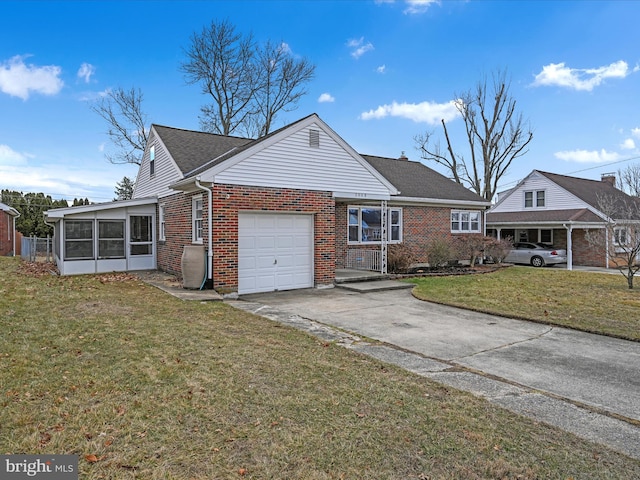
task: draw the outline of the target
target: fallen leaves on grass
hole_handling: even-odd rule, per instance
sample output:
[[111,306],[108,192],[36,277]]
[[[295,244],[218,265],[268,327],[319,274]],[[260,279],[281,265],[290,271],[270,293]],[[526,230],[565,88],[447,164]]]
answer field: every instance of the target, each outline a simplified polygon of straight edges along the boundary
[[98,281],[103,284],[129,281],[138,279],[137,277],[131,274],[127,273],[111,273],[107,274],[102,274],[97,276]]
[[105,458],[105,456],[98,457],[94,454],[88,454],[84,455],[84,457],[85,460],[90,463],[95,463]]
[[18,270],[19,274],[25,275],[33,277],[40,277],[50,275],[59,275],[56,265],[50,262],[35,262],[21,261]]

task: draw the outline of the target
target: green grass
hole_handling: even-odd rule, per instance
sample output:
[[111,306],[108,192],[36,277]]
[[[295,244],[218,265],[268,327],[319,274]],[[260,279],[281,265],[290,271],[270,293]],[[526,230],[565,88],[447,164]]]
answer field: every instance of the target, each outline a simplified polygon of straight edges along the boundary
[[35,277],[18,273],[19,261],[0,257],[0,453],[79,454],[81,479],[492,479],[617,479],[640,478],[639,462],[546,425],[520,417],[469,394],[462,393],[279,324],[217,303],[183,302],[128,276]]
[[626,279],[621,275],[553,269],[535,269],[527,267],[509,267],[488,274],[416,278],[408,280],[416,284],[413,294],[423,300],[437,302],[484,312],[525,319],[634,340],[640,340],[640,289],[628,289]]

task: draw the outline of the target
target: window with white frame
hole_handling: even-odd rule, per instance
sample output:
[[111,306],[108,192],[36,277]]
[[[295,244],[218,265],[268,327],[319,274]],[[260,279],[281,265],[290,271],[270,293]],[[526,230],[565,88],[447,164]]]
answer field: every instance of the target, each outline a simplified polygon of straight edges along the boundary
[[166,240],[165,233],[165,228],[166,224],[165,217],[166,206],[165,204],[161,204],[160,206],[159,204],[159,241],[164,241]]
[[[379,207],[349,206],[348,211],[348,242],[352,244],[359,243],[380,243],[382,239],[382,209]],[[400,243],[402,240],[402,208],[387,208],[387,241],[391,243]]]
[[155,146],[151,146],[150,148],[149,155],[149,168],[150,176],[153,177],[155,173]]
[[193,243],[203,243],[203,199],[202,195],[199,195],[192,198],[192,237]]
[[480,218],[480,212],[476,211],[467,211],[455,210],[451,212],[451,233],[479,233],[481,225]]
[[613,232],[614,236],[614,244],[617,245],[624,246],[622,245],[627,245],[629,242],[628,231],[626,227],[616,227]]
[[541,208],[546,206],[546,196],[544,190],[539,190],[535,191],[524,191],[524,208]]

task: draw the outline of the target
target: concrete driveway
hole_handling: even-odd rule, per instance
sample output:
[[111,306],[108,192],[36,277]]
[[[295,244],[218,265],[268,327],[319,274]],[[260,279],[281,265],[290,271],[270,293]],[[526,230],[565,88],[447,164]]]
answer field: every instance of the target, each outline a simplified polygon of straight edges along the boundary
[[583,333],[557,327],[487,315],[416,300],[408,289],[359,294],[335,288],[323,290],[307,290],[248,295],[230,304],[298,327],[307,321],[306,329],[312,333],[322,330],[318,325],[350,332],[357,337],[348,342],[348,347],[401,366],[445,384],[480,395],[497,404],[517,412],[552,424],[640,459],[640,343]]

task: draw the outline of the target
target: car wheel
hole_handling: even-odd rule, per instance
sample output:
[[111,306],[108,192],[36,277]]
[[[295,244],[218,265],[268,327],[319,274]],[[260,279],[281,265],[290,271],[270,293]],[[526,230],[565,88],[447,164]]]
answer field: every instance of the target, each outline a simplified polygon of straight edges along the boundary
[[545,263],[542,257],[538,256],[533,256],[530,262],[533,267],[540,267],[544,266]]

